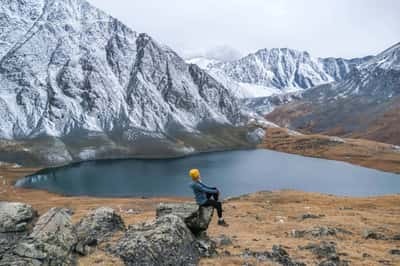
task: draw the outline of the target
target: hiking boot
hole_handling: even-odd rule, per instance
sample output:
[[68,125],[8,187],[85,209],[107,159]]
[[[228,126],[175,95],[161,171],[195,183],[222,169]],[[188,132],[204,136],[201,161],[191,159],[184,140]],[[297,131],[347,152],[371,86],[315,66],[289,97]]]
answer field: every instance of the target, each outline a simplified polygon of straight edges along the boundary
[[229,225],[224,221],[226,220],[218,220],[218,225],[221,226],[228,227]]

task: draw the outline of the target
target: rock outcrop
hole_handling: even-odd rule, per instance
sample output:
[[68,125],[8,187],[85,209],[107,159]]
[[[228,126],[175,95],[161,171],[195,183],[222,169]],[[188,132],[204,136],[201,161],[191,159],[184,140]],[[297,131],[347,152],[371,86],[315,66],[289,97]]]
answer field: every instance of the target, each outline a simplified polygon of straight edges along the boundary
[[[213,213],[213,208],[200,208],[195,204],[188,203],[178,204],[161,204],[157,210],[157,217],[155,221],[131,226],[126,231],[123,219],[112,208],[102,207],[92,210],[74,226],[71,220],[72,211],[64,208],[53,208],[39,218],[35,224],[37,213],[31,206],[20,203],[1,203],[0,207],[0,266],[39,265],[74,265],[78,255],[85,256],[91,253],[94,247],[103,242],[108,242],[103,246],[98,246],[101,250],[111,253],[121,258],[128,265],[196,265],[201,257],[211,257],[217,255],[215,242],[208,237],[205,231],[210,223]],[[118,231],[126,232],[117,242],[111,241],[111,236]]]
[[199,253],[196,247],[196,242],[195,238],[182,219],[177,216],[168,214],[160,216],[153,222],[144,223],[139,225],[133,225],[129,227],[125,235],[120,239],[115,247],[112,247],[112,253],[122,258],[126,265],[196,265],[199,259]]
[[70,265],[74,263],[73,249],[76,243],[76,238],[70,216],[68,210],[59,208],[51,208],[48,212],[41,216],[33,229],[32,233],[26,238],[22,240],[11,250],[6,253],[2,258],[0,262],[0,265]]
[[5,233],[22,232],[27,231],[30,225],[37,216],[37,212],[30,206],[25,204],[19,203],[0,202],[0,233]]
[[160,217],[171,214],[175,215],[181,218],[189,229],[191,230],[193,234],[198,235],[202,232],[207,230],[212,218],[213,214],[213,207],[200,207],[195,203],[161,203],[157,208],[156,213],[156,217]]
[[82,255],[86,255],[90,253],[92,247],[97,245],[103,241],[110,237],[117,231],[121,231],[125,230],[124,223],[120,215],[118,215],[112,208],[102,207],[89,212],[85,217],[83,217],[80,221],[75,227],[76,232],[78,240],[75,250]]
[[30,229],[32,228],[32,224],[37,217],[37,212],[30,206],[25,204],[19,203],[0,202],[0,260],[3,254],[12,249],[17,242],[24,237],[29,234]]

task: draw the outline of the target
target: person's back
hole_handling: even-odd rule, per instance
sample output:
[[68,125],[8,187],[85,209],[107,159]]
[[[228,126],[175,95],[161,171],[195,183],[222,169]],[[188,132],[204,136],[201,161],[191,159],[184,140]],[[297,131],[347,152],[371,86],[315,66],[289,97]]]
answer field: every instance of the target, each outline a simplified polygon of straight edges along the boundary
[[214,187],[210,187],[202,183],[200,173],[198,169],[192,169],[188,174],[192,177],[192,181],[190,187],[193,191],[197,205],[205,207],[211,206],[217,210],[218,218],[218,225],[228,226],[222,217],[222,203],[218,201],[219,193],[218,189]]

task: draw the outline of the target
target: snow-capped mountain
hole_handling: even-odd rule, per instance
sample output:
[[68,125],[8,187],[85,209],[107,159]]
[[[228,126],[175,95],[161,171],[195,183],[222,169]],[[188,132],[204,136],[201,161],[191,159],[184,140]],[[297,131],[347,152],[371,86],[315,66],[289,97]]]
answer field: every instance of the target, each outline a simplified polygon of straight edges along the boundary
[[359,136],[396,144],[400,144],[399,130],[400,118],[400,42],[355,68],[341,81],[323,85],[304,91],[301,95],[300,99],[278,108],[266,117],[279,125],[297,129],[302,129],[312,132],[322,132],[337,135]]
[[263,49],[235,61],[214,63],[208,62],[203,58],[202,60],[196,59],[201,62],[201,66],[205,69],[214,77],[227,87],[232,89],[236,96],[240,98],[247,98],[269,96],[273,94],[279,94],[307,89],[318,85],[341,80],[356,66],[369,59],[369,57],[358,59],[326,58],[314,58],[309,53],[285,48],[275,48],[273,49]]
[[222,62],[216,59],[201,57],[194,57],[196,58],[192,58],[185,61],[190,64],[195,64],[197,65],[204,70],[206,70],[213,65]]
[[[239,124],[243,118],[237,101],[230,91],[197,66],[188,64],[171,49],[158,43],[146,34],[138,34],[120,22],[83,0],[8,0],[0,5],[0,103],[0,139],[21,140],[55,137],[65,149],[61,162],[84,156],[98,157],[101,149],[105,153],[112,148],[115,154],[154,154],[154,150],[145,145],[142,139],[157,139],[161,142],[167,142],[175,150],[178,146],[184,152],[195,149],[214,149],[228,144],[218,141],[217,127],[233,127]],[[210,133],[214,139],[214,143],[203,147],[201,135]],[[95,144],[79,140],[94,137],[99,139]],[[104,147],[99,147],[101,142],[106,143]],[[138,148],[138,143],[145,146]],[[190,140],[186,134],[191,133]],[[85,144],[90,151],[84,149]]]

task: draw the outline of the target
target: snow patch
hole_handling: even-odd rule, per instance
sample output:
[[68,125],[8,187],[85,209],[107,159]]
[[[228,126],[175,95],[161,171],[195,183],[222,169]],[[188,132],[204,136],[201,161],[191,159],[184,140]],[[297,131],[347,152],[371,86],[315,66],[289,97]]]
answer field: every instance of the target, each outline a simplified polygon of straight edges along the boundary
[[329,140],[333,142],[341,143],[345,143],[347,142],[343,139],[335,136],[331,137],[329,137]]
[[79,154],[78,157],[82,160],[88,160],[95,159],[96,157],[96,150],[94,149],[84,149],[86,150],[82,150]]

